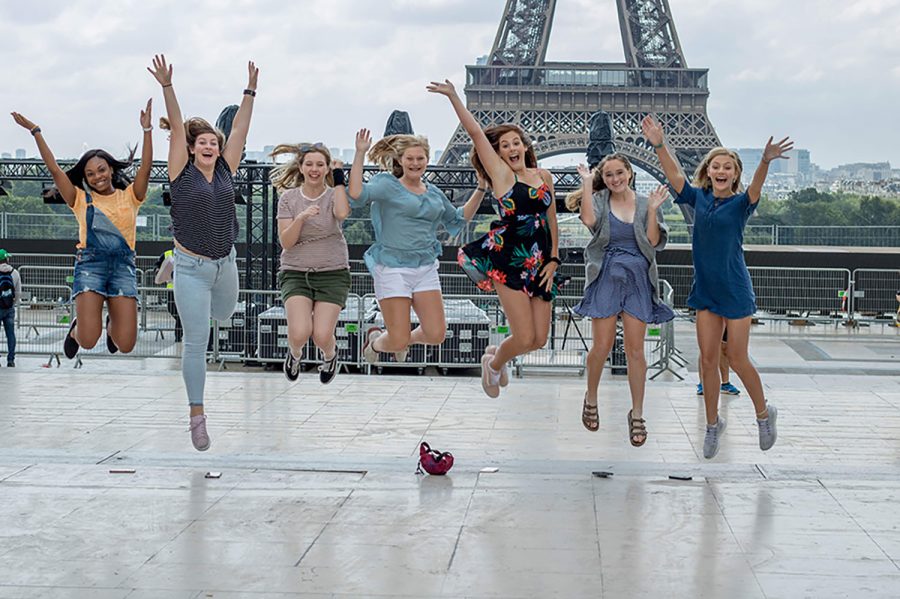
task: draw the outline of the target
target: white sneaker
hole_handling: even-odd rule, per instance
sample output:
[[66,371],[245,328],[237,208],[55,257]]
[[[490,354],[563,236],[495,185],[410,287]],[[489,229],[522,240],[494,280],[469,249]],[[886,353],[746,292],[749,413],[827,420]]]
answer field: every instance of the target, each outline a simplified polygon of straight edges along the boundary
[[[499,386],[504,387],[508,386],[509,382],[508,369],[507,364],[504,364],[500,371]],[[489,345],[485,350],[485,354],[489,354],[493,357],[498,350],[498,346],[494,345]]]
[[757,419],[757,423],[759,428],[759,445],[761,450],[766,451],[774,445],[777,439],[777,429],[776,425],[777,415],[777,408],[773,405],[767,404],[768,417],[765,419]]
[[711,459],[715,457],[719,448],[719,438],[726,428],[726,420],[719,415],[716,425],[707,425],[703,451],[704,453],[704,458]]
[[366,361],[371,364],[378,362],[378,353],[374,347],[374,341],[384,333],[384,331],[377,327],[371,327],[366,334],[366,341],[363,350],[363,354]]
[[489,365],[492,358],[491,354],[485,353],[482,357],[481,361],[482,369],[482,386],[485,393],[491,398],[495,398],[499,396],[500,392],[498,376],[493,374]]

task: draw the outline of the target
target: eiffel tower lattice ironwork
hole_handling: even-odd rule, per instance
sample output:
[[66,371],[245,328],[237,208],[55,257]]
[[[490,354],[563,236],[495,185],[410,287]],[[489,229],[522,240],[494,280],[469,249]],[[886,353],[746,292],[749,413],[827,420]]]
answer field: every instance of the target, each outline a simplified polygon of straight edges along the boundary
[[[659,180],[663,180],[663,174],[653,150],[641,134],[640,121],[646,113],[654,113],[666,129],[668,141],[686,170],[691,173],[707,151],[721,143],[706,113],[708,69],[688,69],[675,28],[668,0],[616,0],[626,63],[545,62],[545,57],[557,0],[507,0],[503,17],[486,65],[468,66],[465,90],[468,108],[484,127],[506,122],[518,124],[533,137],[538,158],[588,150],[589,116],[602,109],[611,117],[615,148]],[[471,140],[462,128],[458,126],[441,158],[441,164],[466,164],[469,158]]]

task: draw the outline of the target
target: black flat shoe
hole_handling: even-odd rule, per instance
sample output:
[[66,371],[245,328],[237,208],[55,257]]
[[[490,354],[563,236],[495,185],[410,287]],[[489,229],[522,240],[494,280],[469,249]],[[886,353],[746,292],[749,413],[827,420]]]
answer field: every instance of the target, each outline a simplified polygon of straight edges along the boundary
[[64,354],[69,359],[73,359],[77,354],[80,347],[78,343],[72,335],[72,333],[77,323],[77,319],[73,319],[64,341]]
[[109,329],[109,323],[110,319],[108,314],[106,320],[106,343],[109,354],[116,354],[119,350],[113,341],[110,334]]

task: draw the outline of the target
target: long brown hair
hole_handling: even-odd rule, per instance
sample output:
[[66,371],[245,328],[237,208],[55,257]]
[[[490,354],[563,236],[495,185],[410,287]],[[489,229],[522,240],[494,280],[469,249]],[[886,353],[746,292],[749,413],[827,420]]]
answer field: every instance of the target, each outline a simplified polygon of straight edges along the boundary
[[[192,117],[184,122],[184,126],[188,151],[189,155],[193,156],[192,149],[198,137],[203,134],[214,134],[218,141],[220,154],[224,149],[226,140],[223,132],[216,128],[203,118],[197,117]],[[171,130],[171,124],[167,117],[161,117],[159,123],[162,130]]]
[[[634,182],[634,171],[630,161],[624,154],[618,153],[612,153],[604,157],[592,170],[593,174],[593,194],[607,188],[602,176],[604,166],[610,161],[615,160],[621,161],[630,174],[629,187]],[[583,192],[583,188],[581,187],[567,194],[565,201],[565,205],[570,212],[574,212],[580,208]]]
[[325,181],[328,186],[333,187],[334,182],[331,170],[332,159],[328,149],[320,145],[302,143],[300,144],[278,144],[269,155],[273,158],[280,155],[290,154],[294,156],[291,160],[276,167],[270,172],[270,179],[275,188],[280,191],[300,187],[304,181],[304,177],[301,171],[301,166],[306,156],[312,153],[318,153],[324,156],[328,172],[325,177]]
[[[526,149],[525,152],[525,164],[526,168],[537,168],[537,160],[531,140],[527,134],[516,124],[505,123],[484,129],[484,133],[495,152],[499,154],[499,150],[500,138],[511,131],[517,133]],[[484,178],[490,187],[492,182],[473,146],[471,157],[471,162],[476,171]]]

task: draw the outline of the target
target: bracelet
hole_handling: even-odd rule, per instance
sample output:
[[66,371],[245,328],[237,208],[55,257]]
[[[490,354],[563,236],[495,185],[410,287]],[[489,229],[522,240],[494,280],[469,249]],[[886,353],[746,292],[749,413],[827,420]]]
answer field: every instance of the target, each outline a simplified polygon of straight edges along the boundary
[[172,83],[168,83],[170,84],[162,84],[161,87],[164,88],[168,87],[172,87]]
[[246,95],[253,97],[257,95],[255,90],[249,89],[250,88],[243,90],[243,94]]
[[487,188],[476,187],[476,191],[483,193],[487,193]]
[[141,129],[145,132],[150,132],[154,129],[153,128],[152,126],[148,127],[144,127]]
[[659,149],[662,148],[665,144],[665,142],[663,142],[659,144],[652,144],[655,149]]
[[41,126],[36,126],[31,129],[30,128],[30,133],[34,136],[42,131],[40,127]]
[[561,266],[561,262],[559,258],[555,256],[551,256],[547,261],[548,263],[552,262],[557,264],[557,266]]
[[770,160],[765,160],[767,159],[763,158],[762,157],[761,162],[767,165],[770,164]]

